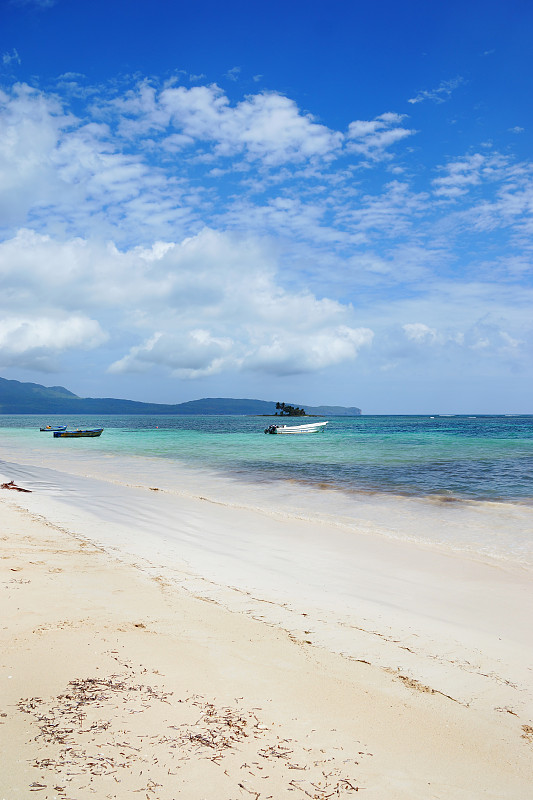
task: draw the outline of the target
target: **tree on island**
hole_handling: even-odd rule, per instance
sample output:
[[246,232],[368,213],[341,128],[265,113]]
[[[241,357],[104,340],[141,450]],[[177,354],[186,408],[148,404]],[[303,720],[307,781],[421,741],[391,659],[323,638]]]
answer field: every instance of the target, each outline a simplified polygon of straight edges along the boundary
[[285,415],[292,416],[305,416],[306,414],[305,410],[298,407],[294,407],[290,405],[284,403],[276,402],[276,408],[277,410],[275,415],[278,415],[278,410],[281,416]]

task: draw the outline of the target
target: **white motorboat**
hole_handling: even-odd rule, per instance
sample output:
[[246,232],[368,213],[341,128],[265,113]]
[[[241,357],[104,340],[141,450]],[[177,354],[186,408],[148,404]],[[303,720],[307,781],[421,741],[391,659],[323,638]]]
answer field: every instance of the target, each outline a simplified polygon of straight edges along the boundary
[[264,430],[265,434],[304,434],[320,432],[324,432],[325,426],[329,423],[326,421],[318,422],[300,425],[279,425],[273,424],[269,426]]

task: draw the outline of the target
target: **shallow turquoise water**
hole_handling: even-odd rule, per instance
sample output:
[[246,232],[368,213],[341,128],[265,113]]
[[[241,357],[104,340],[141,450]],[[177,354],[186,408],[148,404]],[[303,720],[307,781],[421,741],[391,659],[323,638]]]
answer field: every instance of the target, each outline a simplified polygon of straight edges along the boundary
[[[93,456],[132,455],[171,460],[194,467],[218,470],[230,477],[245,477],[247,481],[286,480],[324,485],[350,492],[379,492],[421,496],[435,495],[450,498],[531,502],[533,498],[533,416],[447,417],[363,416],[355,418],[331,418],[325,433],[299,437],[265,436],[263,431],[272,418],[232,416],[88,416],[67,418],[21,416],[0,416],[0,442],[20,444],[45,453],[63,448],[89,459]],[[97,439],[61,440],[39,431],[40,425],[61,423],[74,427],[105,427],[104,433]]]

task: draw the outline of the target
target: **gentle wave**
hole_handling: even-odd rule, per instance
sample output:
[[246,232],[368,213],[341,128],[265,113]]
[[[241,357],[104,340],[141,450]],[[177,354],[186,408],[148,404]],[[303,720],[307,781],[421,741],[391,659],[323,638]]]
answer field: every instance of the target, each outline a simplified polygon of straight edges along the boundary
[[[273,518],[294,518],[332,524],[345,530],[414,541],[429,545],[533,565],[533,527],[531,478],[532,420],[528,418],[473,420],[446,418],[446,429],[425,430],[427,419],[332,420],[328,433],[295,439],[263,435],[264,421],[256,418],[159,419],[149,418],[97,418],[106,430],[99,440],[58,440],[37,430],[40,420],[32,418],[12,418],[0,431],[0,457],[5,461],[2,471],[8,479],[28,478],[38,490],[77,503],[87,492],[84,481],[97,478],[110,486],[101,502],[101,515],[109,514],[113,503],[111,488],[144,490],[144,496],[179,507],[180,498],[202,499],[225,506],[253,509]],[[94,426],[95,418],[75,422]],[[483,438],[481,424],[490,435]]]
[[533,499],[533,417],[367,417],[331,419],[326,432],[300,437],[265,436],[262,431],[270,418],[224,416],[220,417],[81,417],[75,420],[58,420],[78,427],[104,425],[104,435],[98,440],[67,442],[53,440],[49,433],[37,433],[38,426],[55,420],[21,416],[0,418],[2,441],[20,442],[47,453],[83,453],[83,458],[130,455],[174,461],[185,465],[218,470],[237,479],[260,482],[293,480],[317,486],[325,485],[347,492],[380,492],[415,497],[441,497],[451,500],[490,500],[530,503]]

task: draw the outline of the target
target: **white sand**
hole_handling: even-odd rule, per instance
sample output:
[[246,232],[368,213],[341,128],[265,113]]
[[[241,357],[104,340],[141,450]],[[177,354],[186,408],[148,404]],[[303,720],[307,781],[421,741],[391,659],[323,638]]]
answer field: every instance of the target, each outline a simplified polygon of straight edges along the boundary
[[[44,797],[130,797],[211,799],[352,796],[357,788],[370,800],[404,798],[530,798],[533,781],[533,703],[531,611],[532,571],[515,564],[440,550],[336,525],[184,497],[85,481],[69,504],[35,489],[31,494],[0,492],[4,625],[2,631],[0,733],[5,758],[0,793],[5,800],[28,797],[30,789]],[[100,491],[100,501],[95,515],[78,506]],[[106,681],[69,688],[69,681],[98,678]],[[69,730],[60,742],[52,731]],[[97,687],[97,698],[91,701],[90,686]]]

